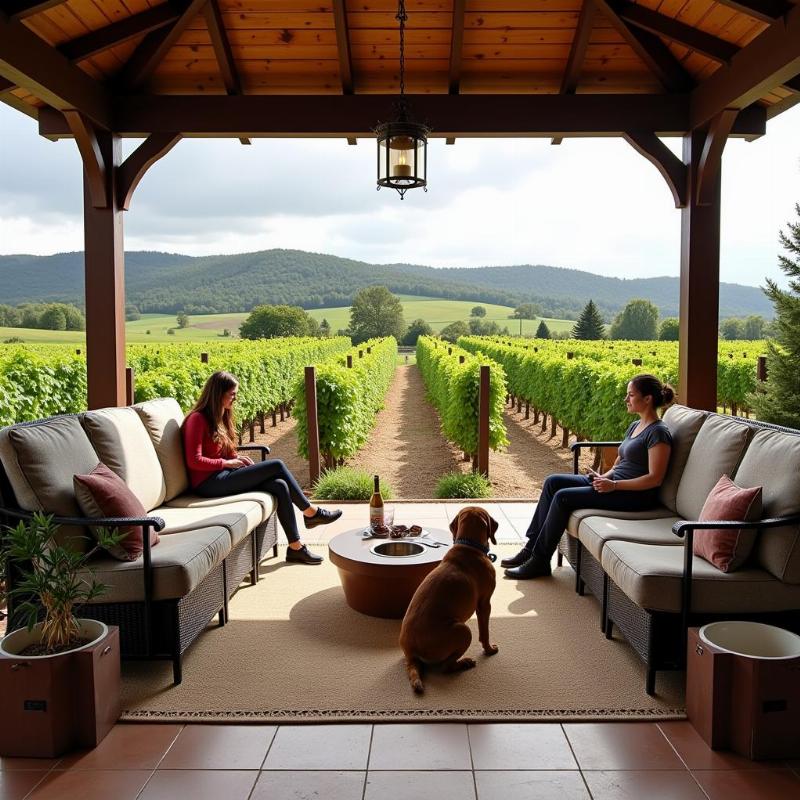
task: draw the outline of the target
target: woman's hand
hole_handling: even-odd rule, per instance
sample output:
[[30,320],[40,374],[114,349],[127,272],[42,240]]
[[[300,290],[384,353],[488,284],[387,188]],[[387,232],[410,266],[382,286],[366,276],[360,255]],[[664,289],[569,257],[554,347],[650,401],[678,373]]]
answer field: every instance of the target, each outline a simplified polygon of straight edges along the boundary
[[237,458],[227,459],[224,462],[224,468],[234,470],[247,465],[245,462],[250,460],[242,457],[235,457]]
[[596,476],[592,482],[592,488],[600,494],[607,493],[615,491],[616,487],[614,480],[601,476]]
[[241,461],[243,466],[250,466],[254,464],[253,460],[246,456],[240,455],[236,457],[239,459],[237,460]]

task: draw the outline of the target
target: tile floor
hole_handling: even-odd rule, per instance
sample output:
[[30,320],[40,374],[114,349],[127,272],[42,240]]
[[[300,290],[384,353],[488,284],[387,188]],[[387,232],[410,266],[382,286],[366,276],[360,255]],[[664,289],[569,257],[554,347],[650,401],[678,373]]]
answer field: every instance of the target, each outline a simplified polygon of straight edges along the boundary
[[117,725],[96,750],[60,760],[0,759],[0,799],[5,800],[147,800],[300,800],[308,797],[329,800],[652,800],[787,800],[800,797],[800,762],[751,762],[732,754],[711,752],[687,721],[662,723],[397,724],[303,725]]
[[[0,759],[0,800],[304,800],[550,800],[787,800],[800,797],[800,762],[752,762],[730,753],[711,751],[687,721],[656,723],[403,724],[281,725],[117,725],[97,749],[58,760]],[[395,521],[445,529],[463,503],[397,503]],[[500,522],[498,541],[520,543],[534,508],[532,503],[481,503]],[[306,533],[306,541],[325,543],[335,534],[365,524],[368,514],[365,504],[342,504],[342,520]]]

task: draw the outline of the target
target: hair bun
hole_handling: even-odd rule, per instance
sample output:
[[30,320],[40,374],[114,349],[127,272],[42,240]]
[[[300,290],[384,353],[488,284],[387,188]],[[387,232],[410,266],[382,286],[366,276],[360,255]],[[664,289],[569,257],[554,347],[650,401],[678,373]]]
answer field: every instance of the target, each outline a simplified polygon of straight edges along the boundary
[[674,402],[675,398],[675,391],[673,387],[669,384],[664,384],[662,389],[663,401],[663,405],[668,405]]

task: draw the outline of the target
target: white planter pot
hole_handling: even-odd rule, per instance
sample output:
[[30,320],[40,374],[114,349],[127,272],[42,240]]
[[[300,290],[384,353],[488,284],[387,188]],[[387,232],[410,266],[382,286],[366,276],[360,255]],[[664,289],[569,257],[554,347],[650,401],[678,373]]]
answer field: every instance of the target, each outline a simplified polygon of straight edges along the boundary
[[[0,640],[0,653],[6,656],[15,658],[30,645],[37,644],[41,641],[42,623],[37,623],[30,632],[25,628],[17,629]],[[108,627],[102,622],[90,619],[79,619],[79,634],[81,638],[89,640],[86,644],[68,651],[50,655],[28,656],[21,656],[25,659],[38,660],[52,658],[84,650],[93,646],[102,638],[108,634]]]

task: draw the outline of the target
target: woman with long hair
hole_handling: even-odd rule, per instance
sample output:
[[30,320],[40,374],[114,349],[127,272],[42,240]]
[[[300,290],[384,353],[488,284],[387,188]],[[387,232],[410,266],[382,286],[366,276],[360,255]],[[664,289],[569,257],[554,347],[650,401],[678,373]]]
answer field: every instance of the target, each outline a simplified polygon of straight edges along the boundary
[[278,518],[289,542],[286,559],[289,563],[318,564],[324,559],[310,551],[300,540],[293,508],[295,506],[302,511],[306,529],[331,523],[341,516],[341,510],[331,511],[313,506],[308,500],[294,477],[281,460],[273,459],[255,463],[249,457],[237,454],[233,408],[238,392],[238,381],[230,372],[218,371],[209,377],[198,399],[184,421],[182,430],[186,464],[193,491],[204,498],[233,495],[251,491],[263,491],[276,497]]
[[625,401],[629,413],[638,415],[638,419],[631,423],[619,448],[617,459],[609,470],[601,474],[589,469],[585,475],[553,474],[546,479],[535,513],[526,533],[528,541],[518,554],[501,562],[507,577],[527,579],[551,575],[550,561],[573,511],[584,508],[623,511],[639,511],[655,508],[658,504],[658,490],[665,478],[672,447],[672,438],[668,427],[660,420],[657,409],[672,402],[674,398],[674,389],[651,374],[639,374],[628,383]]

